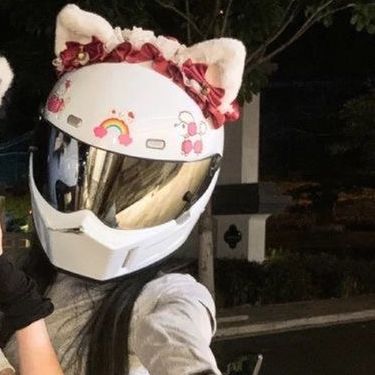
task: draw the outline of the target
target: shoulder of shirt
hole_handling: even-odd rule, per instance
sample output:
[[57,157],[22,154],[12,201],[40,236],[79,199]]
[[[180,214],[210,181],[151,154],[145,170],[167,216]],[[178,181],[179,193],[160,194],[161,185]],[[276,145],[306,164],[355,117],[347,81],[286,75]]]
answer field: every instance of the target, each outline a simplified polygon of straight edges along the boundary
[[170,303],[176,301],[186,300],[190,303],[201,303],[207,308],[213,318],[215,317],[215,305],[211,295],[205,286],[195,280],[191,275],[178,273],[171,273],[169,274],[164,274],[146,284],[136,301],[133,311],[133,315],[146,314],[150,313],[158,305]]

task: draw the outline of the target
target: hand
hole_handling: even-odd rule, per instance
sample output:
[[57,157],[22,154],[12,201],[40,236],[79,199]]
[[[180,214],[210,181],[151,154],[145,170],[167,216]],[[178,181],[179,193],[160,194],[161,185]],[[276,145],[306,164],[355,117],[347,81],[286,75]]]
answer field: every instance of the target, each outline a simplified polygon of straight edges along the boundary
[[16,268],[7,258],[3,253],[0,257],[0,309],[4,314],[5,318],[9,325],[13,330],[18,330],[27,326],[36,321],[49,315],[53,312],[53,306],[50,300],[40,295],[36,283],[27,275],[22,271]]

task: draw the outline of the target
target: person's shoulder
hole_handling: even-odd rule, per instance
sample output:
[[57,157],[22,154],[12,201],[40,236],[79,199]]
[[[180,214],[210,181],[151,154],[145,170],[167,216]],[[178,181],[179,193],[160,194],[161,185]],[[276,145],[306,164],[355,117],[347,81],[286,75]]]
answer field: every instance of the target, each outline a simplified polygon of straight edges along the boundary
[[167,274],[159,274],[159,277],[147,283],[136,301],[133,312],[135,315],[142,314],[146,314],[152,311],[156,306],[181,301],[189,301],[189,303],[201,303],[210,311],[213,316],[215,315],[215,305],[211,295],[205,286],[198,282],[195,278],[188,274],[176,273],[169,273]]
[[146,284],[141,294],[156,296],[158,300],[162,299],[166,299],[178,297],[182,298],[186,296],[191,297],[194,295],[206,294],[207,290],[203,285],[198,282],[195,278],[188,274],[176,273],[172,273],[164,274],[160,273],[157,278],[153,280]]

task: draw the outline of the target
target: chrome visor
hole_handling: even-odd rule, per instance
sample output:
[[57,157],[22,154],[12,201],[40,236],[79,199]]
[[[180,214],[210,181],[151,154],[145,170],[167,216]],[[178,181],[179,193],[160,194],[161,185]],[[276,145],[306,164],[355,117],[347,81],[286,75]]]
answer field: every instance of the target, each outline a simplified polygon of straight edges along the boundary
[[112,228],[125,229],[139,229],[159,225],[177,218],[193,204],[205,192],[220,164],[220,154],[207,159],[191,162],[152,160],[137,158],[102,150],[74,139],[45,121],[41,121],[35,132],[33,155],[33,176],[37,187],[42,195],[53,207],[61,212],[68,213],[86,209],[90,210],[104,223]]

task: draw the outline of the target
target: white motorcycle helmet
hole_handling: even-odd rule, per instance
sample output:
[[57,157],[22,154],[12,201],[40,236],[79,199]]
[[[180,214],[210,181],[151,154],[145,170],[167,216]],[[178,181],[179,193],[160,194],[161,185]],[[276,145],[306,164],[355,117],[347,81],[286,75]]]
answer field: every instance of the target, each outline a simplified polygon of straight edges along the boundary
[[[223,152],[223,121],[233,115],[235,109],[232,104],[240,86],[245,54],[244,46],[236,40],[226,39],[207,42],[188,48],[174,41],[140,29],[126,30],[113,29],[102,17],[84,11],[73,5],[69,5],[60,12],[57,20],[56,39],[57,67],[61,76],[48,98],[36,136],[36,143],[30,159],[30,186],[35,225],[42,245],[51,262],[58,268],[83,276],[98,280],[108,280],[128,274],[146,267],[170,255],[184,243],[205,207],[211,195],[218,176],[220,162]],[[203,72],[217,78],[213,86],[209,80],[196,78],[204,65]],[[209,90],[220,96],[220,103],[213,97],[206,101]],[[216,51],[217,56],[205,55],[209,51]]]

